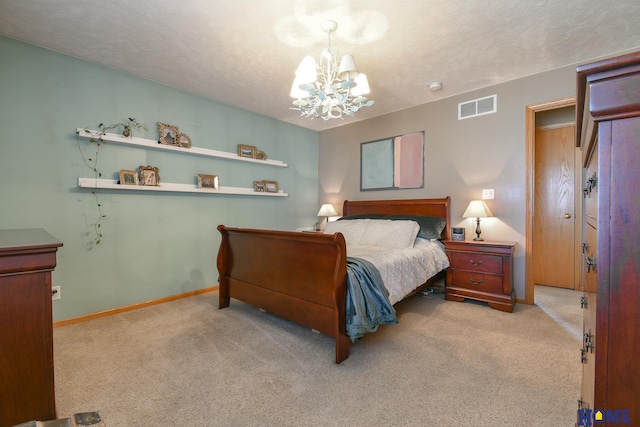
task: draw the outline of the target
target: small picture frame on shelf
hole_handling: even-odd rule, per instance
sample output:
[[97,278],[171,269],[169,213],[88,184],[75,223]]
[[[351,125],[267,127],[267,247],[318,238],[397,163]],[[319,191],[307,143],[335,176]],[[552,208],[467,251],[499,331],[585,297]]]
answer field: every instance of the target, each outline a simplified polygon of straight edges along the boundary
[[138,174],[133,170],[120,170],[119,175],[119,180],[120,178],[119,184],[124,185],[139,185],[139,181]]
[[265,192],[265,182],[263,181],[254,181],[254,191],[257,192]]
[[160,122],[158,122],[159,133],[160,137],[159,142],[166,145],[178,145],[178,136],[179,134],[177,125],[175,126]]
[[183,148],[190,148],[191,146],[191,142],[190,138],[187,134],[181,133],[177,135],[177,145],[178,145]]
[[238,156],[248,158],[256,158],[256,148],[257,147],[248,145],[242,144],[238,144],[237,149]]
[[264,191],[267,192],[274,193],[278,193],[279,191],[278,181],[263,181],[264,185]]
[[149,166],[139,166],[140,173],[139,177],[141,185],[146,186],[159,186],[160,184],[159,170],[157,167]]
[[217,190],[219,189],[219,181],[217,175],[203,174],[197,174],[198,178],[198,188],[205,188]]
[[256,153],[255,158],[259,160],[267,160],[267,156],[265,152],[257,150]]

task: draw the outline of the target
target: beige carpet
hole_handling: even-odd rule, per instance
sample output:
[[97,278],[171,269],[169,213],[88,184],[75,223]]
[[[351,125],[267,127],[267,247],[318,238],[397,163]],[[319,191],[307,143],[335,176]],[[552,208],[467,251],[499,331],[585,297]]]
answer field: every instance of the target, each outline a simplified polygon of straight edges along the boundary
[[536,287],[537,299],[544,308],[518,304],[513,314],[500,312],[477,302],[445,302],[441,294],[428,298],[416,296],[396,305],[400,324],[385,327],[352,345],[350,358],[335,366],[333,340],[234,300],[228,309],[217,310],[217,293],[210,293],[56,329],[54,333],[57,408],[60,418],[78,412],[99,411],[107,427],[134,426],[485,426],[574,426],[580,383],[579,338],[574,332],[580,329],[579,292]]

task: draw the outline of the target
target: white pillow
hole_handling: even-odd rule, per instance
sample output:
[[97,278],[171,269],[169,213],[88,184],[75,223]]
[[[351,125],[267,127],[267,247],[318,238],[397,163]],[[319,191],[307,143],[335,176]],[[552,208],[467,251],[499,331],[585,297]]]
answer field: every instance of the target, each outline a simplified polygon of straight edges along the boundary
[[366,228],[360,240],[361,245],[386,247],[396,249],[413,248],[420,227],[417,222],[409,220],[388,220],[368,219],[366,223]]
[[364,233],[367,220],[344,220],[340,221],[327,222],[324,232],[326,234],[332,234],[339,232],[343,234],[347,245],[358,245]]
[[383,220],[361,219],[359,220],[344,220],[329,222],[325,228],[324,233],[331,234],[338,232],[342,233],[345,239],[347,246],[356,245],[374,246],[390,248],[411,248],[414,244],[420,228],[417,222],[409,220]]

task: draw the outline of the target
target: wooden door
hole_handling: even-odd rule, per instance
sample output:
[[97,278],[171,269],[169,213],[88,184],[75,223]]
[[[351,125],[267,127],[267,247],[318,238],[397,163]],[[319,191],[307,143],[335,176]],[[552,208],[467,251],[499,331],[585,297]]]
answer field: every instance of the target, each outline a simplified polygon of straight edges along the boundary
[[533,283],[577,290],[575,277],[575,200],[574,196],[575,176],[575,125],[537,127],[535,134],[535,190],[533,228]]

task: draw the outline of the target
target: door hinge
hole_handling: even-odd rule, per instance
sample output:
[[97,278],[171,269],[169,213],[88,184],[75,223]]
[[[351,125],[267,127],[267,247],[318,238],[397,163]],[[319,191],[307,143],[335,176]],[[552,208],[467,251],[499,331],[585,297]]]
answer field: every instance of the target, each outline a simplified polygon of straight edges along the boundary
[[580,305],[583,309],[588,307],[588,301],[587,297],[583,296],[581,296],[580,299]]
[[586,258],[587,272],[587,273],[591,272],[592,266],[595,272],[595,261],[593,257],[590,256]]
[[583,334],[583,340],[585,351],[588,350],[592,354],[593,350],[594,345],[592,339],[593,339],[593,335],[589,332]]

